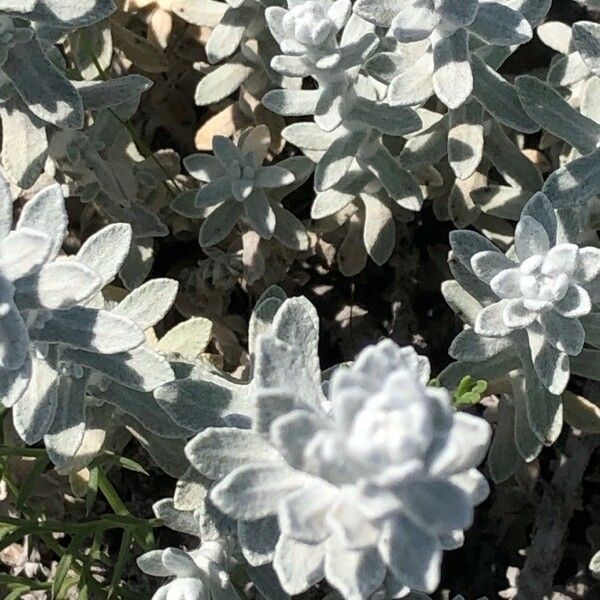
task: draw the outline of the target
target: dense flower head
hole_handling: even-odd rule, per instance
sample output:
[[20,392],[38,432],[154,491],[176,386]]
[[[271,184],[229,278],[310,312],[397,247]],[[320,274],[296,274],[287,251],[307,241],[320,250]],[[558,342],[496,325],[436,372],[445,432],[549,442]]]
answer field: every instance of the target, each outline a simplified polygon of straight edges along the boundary
[[294,184],[296,180],[295,174],[281,165],[263,166],[271,141],[268,127],[262,125],[246,130],[240,137],[237,144],[222,136],[215,136],[213,142],[214,156],[206,154],[194,154],[184,159],[184,164],[192,176],[206,184],[198,191],[195,201],[196,209],[207,210],[208,216],[200,231],[200,244],[206,247],[216,244],[227,236],[239,218],[243,218],[262,238],[269,239],[275,234],[277,223],[276,211],[266,192]]
[[477,316],[474,326],[475,334],[491,338],[502,338],[524,331],[535,369],[542,383],[552,393],[560,395],[569,379],[568,356],[576,356],[582,351],[585,340],[585,331],[579,319],[591,312],[600,270],[600,249],[589,247],[580,248],[577,244],[571,243],[562,236],[554,209],[544,194],[538,192],[526,205],[516,228],[514,249],[506,255],[478,234],[471,232],[456,232],[451,235],[452,247],[460,261],[490,288],[498,300],[484,307]]
[[307,46],[317,46],[325,41],[333,30],[333,23],[327,18],[327,14],[324,6],[313,0],[296,5],[288,12],[284,16],[282,21],[283,29],[288,38],[282,41],[282,47],[283,51],[289,54],[293,54],[305,52]]
[[[338,369],[329,385],[330,417],[305,439],[298,440],[301,423],[311,418],[310,413],[300,410],[281,417],[271,424],[271,440],[289,461],[291,447],[296,447],[300,441],[304,449],[300,460],[294,459],[293,466],[319,477],[321,481],[281,501],[279,519],[283,534],[300,542],[319,542],[329,538],[327,552],[377,549],[380,557],[398,580],[409,587],[430,592],[437,586],[442,548],[455,543],[472,521],[473,506],[485,498],[487,491],[486,481],[475,469],[485,453],[490,434],[489,427],[480,419],[462,413],[454,414],[447,391],[426,386],[430,375],[428,361],[409,348],[400,348],[388,340],[364,350],[351,367]],[[419,570],[405,564],[408,540],[423,561]],[[310,497],[319,491],[321,519],[315,522],[307,519],[306,510],[316,502]]]
[[[531,249],[534,253],[526,257],[517,267],[505,269],[496,275],[490,282],[491,287],[501,298],[515,299],[515,303],[511,304],[512,310],[528,311],[524,321],[515,321],[514,326],[521,327],[537,315],[542,315],[552,310],[556,310],[561,314],[572,314],[569,305],[575,295],[581,300],[580,317],[589,312],[591,305],[587,292],[579,284],[579,276],[576,272],[578,263],[582,260],[582,251],[574,244],[561,244],[549,249],[546,235],[539,223],[533,219],[523,218],[517,231],[517,240],[521,240],[525,234],[523,230],[529,228],[530,232],[536,239],[537,247]],[[510,316],[504,320],[510,327],[511,323]],[[536,230],[539,230],[539,238]]]
[[[306,447],[307,462],[318,465],[318,474],[327,478],[329,473],[340,484],[355,481],[357,477],[369,478],[385,470],[390,465],[414,461],[422,461],[430,442],[433,433],[431,419],[438,390],[425,388],[428,368],[426,360],[409,351],[404,353],[390,343],[380,348],[372,347],[362,353],[351,368],[338,370],[330,383],[329,394],[332,409],[333,427],[324,429],[315,436]],[[423,381],[416,379],[414,373],[397,367],[408,360],[413,368],[423,368]],[[344,464],[344,469],[336,470]]]
[[[276,315],[271,334],[263,335],[258,342],[256,376],[257,413],[253,430],[209,429],[199,434],[187,447],[188,459],[203,475],[217,480],[209,497],[219,510],[238,521],[238,535],[246,558],[255,566],[271,561],[285,590],[291,594],[300,593],[324,577],[347,598],[367,598],[385,584],[405,594],[409,589],[431,592],[438,586],[442,551],[462,545],[463,530],[472,524],[473,508],[488,495],[487,480],[475,469],[485,455],[491,434],[488,424],[480,418],[454,411],[447,391],[429,386],[429,363],[411,348],[401,348],[389,340],[363,350],[351,366],[340,366],[326,384],[326,395],[321,391],[315,349],[315,309],[303,299],[286,300]],[[261,535],[260,554],[251,541]]]
[[337,66],[341,58],[341,53],[337,37],[347,23],[352,11],[351,0],[288,0],[288,9],[277,7],[269,7],[264,13],[271,33],[279,45],[284,55],[274,57],[271,66],[277,71],[300,77],[322,73]]
[[284,53],[293,56],[301,56],[324,47],[327,42],[331,42],[333,37],[342,29],[351,12],[351,3],[347,0],[327,0],[323,1],[309,0],[288,0],[289,10],[273,7],[267,9],[266,16],[271,31]]

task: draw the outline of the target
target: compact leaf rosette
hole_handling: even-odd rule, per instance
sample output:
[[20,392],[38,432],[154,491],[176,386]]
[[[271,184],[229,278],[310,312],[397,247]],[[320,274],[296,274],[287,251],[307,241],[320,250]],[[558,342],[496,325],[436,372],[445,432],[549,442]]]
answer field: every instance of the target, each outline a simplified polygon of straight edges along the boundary
[[237,522],[238,539],[245,557],[254,567],[272,562],[282,586],[290,594],[302,593],[324,577],[347,598],[366,598],[383,586],[406,592],[410,589],[431,592],[438,586],[442,551],[462,545],[463,531],[473,523],[473,508],[488,496],[488,484],[476,468],[486,453],[491,433],[488,423],[478,417],[454,411],[447,391],[427,385],[431,374],[428,361],[410,348],[401,348],[389,340],[364,349],[351,366],[339,366],[328,381],[322,382],[317,350],[318,320],[314,307],[303,298],[287,300],[278,311],[269,333],[260,337],[256,357],[256,415],[251,429],[207,428],[186,447],[189,460],[202,475],[215,481],[209,499],[220,511]]

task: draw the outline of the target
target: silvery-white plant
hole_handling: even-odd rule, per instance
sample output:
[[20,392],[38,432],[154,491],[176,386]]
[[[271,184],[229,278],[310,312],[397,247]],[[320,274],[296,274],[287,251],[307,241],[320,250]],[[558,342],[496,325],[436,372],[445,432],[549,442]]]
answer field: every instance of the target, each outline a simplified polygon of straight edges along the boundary
[[[162,218],[175,191],[173,180],[179,171],[180,156],[171,151],[159,151],[145,159],[138,151],[129,132],[121,121],[135,112],[141,93],[149,87],[149,80],[136,74],[115,80],[119,85],[105,90],[106,96],[100,89],[98,111],[94,113],[94,122],[84,131],[67,129],[51,134],[48,153],[50,159],[46,166],[48,172],[63,183],[63,192],[70,197],[77,197],[84,203],[91,203],[98,212],[110,222],[125,222],[131,226],[133,233],[131,251],[118,273],[129,290],[137,287],[145,280],[153,264],[153,239],[168,235],[169,230]],[[126,102],[124,94],[129,96]]]
[[[166,411],[174,422],[181,427],[198,433],[208,427],[218,425],[249,425],[256,411],[256,391],[258,383],[255,373],[261,369],[261,356],[258,352],[258,342],[261,335],[269,331],[273,324],[275,318],[284,307],[287,296],[281,288],[273,285],[263,293],[256,303],[248,324],[248,351],[252,365],[250,373],[241,380],[232,377],[212,365],[197,363],[187,376],[178,378],[158,388],[154,393],[161,408]],[[302,338],[293,338],[299,345]]]
[[[574,209],[585,212],[600,191],[600,172],[597,167],[600,154],[598,147],[600,140],[600,116],[597,109],[598,79],[600,55],[598,49],[600,41],[600,29],[597,23],[581,21],[573,25],[571,38],[568,43],[567,51],[574,50],[555,63],[549,72],[547,82],[525,74],[517,78],[516,85],[520,101],[527,114],[549,134],[567,143],[557,168],[546,181],[543,189],[556,209]],[[572,98],[564,98],[564,89],[572,89]]]
[[294,77],[318,76],[321,72],[325,76],[335,69],[342,58],[342,54],[336,37],[344,28],[352,12],[351,0],[327,0],[320,2],[313,0],[287,0],[288,9],[275,6],[267,8],[265,15],[270,31],[284,54],[275,57],[272,62],[273,69]]
[[[461,180],[469,180],[484,161],[484,150],[493,157],[496,146],[494,139],[489,139],[490,124],[502,125],[524,133],[534,133],[539,127],[522,109],[515,88],[497,71],[517,47],[489,46],[471,36],[469,40],[469,62],[454,64],[459,70],[465,68],[468,73],[465,82],[459,80],[456,91],[463,100],[451,108],[443,119],[428,123],[420,135],[412,136],[401,155],[406,167],[414,168],[418,160],[429,166],[441,160],[446,155],[456,177]],[[378,50],[366,63],[365,68],[368,74],[387,87],[386,100],[392,107],[424,104],[435,92],[432,78],[433,56],[428,38],[417,42],[392,44],[388,35]],[[543,21],[551,2],[525,1],[504,3],[521,14],[520,19],[526,19],[523,26],[531,28]],[[464,11],[474,3],[453,3]],[[450,77],[440,76],[441,85],[449,85]],[[410,15],[409,4],[403,4],[404,16]],[[380,10],[382,5],[373,2],[369,9]],[[426,11],[434,3],[424,3],[421,8]],[[449,68],[453,64],[451,60],[442,70]],[[355,10],[361,11],[356,4]]]
[[[217,508],[238,521],[238,537],[244,557],[254,566],[272,563],[283,587],[289,594],[301,593],[324,577],[347,598],[367,598],[384,585],[399,592],[413,589],[432,592],[438,585],[442,550],[461,546],[463,531],[472,523],[473,507],[487,497],[487,480],[475,469],[487,451],[491,429],[482,419],[453,411],[449,394],[445,390],[427,387],[430,364],[410,348],[400,348],[389,340],[365,349],[351,367],[339,367],[327,383],[327,396],[323,391],[318,355],[318,318],[311,304],[300,298],[286,301],[275,317],[270,334],[259,337],[255,375],[257,382],[257,413],[251,429],[208,428],[187,445],[188,460],[203,475],[216,481],[209,497]],[[289,343],[296,337],[304,343]]]
[[207,600],[211,598],[215,600],[230,600],[239,597],[229,580],[228,567],[230,562],[225,541],[210,541],[204,543],[197,549],[188,552],[175,548],[167,548],[163,550],[155,550],[148,552],[137,559],[137,563],[140,569],[149,575],[162,578],[171,577],[172,581],[161,586],[152,597],[152,600]]
[[[344,176],[358,170],[375,178],[383,185],[381,210],[370,212],[369,226],[363,228],[366,251],[379,263],[385,262],[391,245],[384,240],[391,239],[390,220],[381,216],[390,201],[410,210],[418,210],[422,203],[422,194],[409,170],[429,167],[446,155],[457,177],[467,180],[474,175],[485,156],[496,165],[498,155],[507,155],[503,146],[513,144],[494,120],[517,130],[531,133],[540,128],[521,108],[515,88],[494,71],[510,54],[514,47],[499,55],[473,54],[471,62],[479,84],[474,93],[476,98],[452,111],[436,125],[428,117],[430,111],[419,112],[427,121],[416,120],[413,112],[404,112],[401,104],[416,104],[426,101],[433,92],[431,85],[419,98],[400,102],[395,98],[394,85],[404,93],[415,89],[414,83],[401,75],[403,67],[414,69],[421,77],[425,71],[413,51],[418,44],[410,44],[411,50],[405,52],[401,44],[390,48],[389,37],[379,41],[374,26],[355,14],[346,21],[339,39],[333,35],[312,39],[309,52],[293,51],[294,23],[298,20],[297,29],[301,34],[303,23],[311,21],[313,30],[336,31],[343,19],[334,25],[322,9],[314,9],[309,1],[290,4],[290,10],[271,8],[266,11],[271,31],[285,54],[273,58],[272,67],[288,74],[313,78],[319,86],[317,90],[274,90],[264,95],[263,104],[274,112],[287,116],[314,115],[314,123],[295,123],[284,129],[283,136],[316,162],[315,187],[320,200],[313,213],[335,214],[338,206],[347,205],[349,196],[361,194],[360,186],[347,185],[354,178]],[[540,22],[550,5],[546,2],[532,10],[529,2],[513,3],[525,13],[532,24]],[[391,137],[410,137],[398,159],[381,142],[381,134]],[[526,178],[525,187],[531,194],[538,189],[542,179]],[[334,3],[340,9],[334,14],[347,18],[343,4]],[[359,237],[359,222],[355,219],[353,240]],[[363,264],[364,260],[347,272],[354,272]],[[525,27],[531,28],[527,20],[519,16]],[[520,151],[515,147],[513,154],[519,157]],[[373,239],[378,246],[370,250]]]
[[277,46],[266,25],[265,8],[280,5],[279,0],[236,0],[217,2],[213,0],[200,0],[193,3],[182,3],[174,7],[174,12],[186,21],[202,27],[209,27],[212,31],[205,47],[206,54],[209,64],[214,66],[202,78],[198,84],[195,93],[195,101],[197,105],[204,106],[221,101],[229,96],[241,87],[264,92],[274,85],[294,86],[290,78],[283,77],[271,68],[270,63],[276,52]]
[[[102,289],[111,282],[129,251],[131,228],[125,224],[110,225],[89,238],[74,257],[59,256],[67,226],[67,216],[60,187],[55,185],[41,191],[25,205],[12,232],[12,198],[6,181],[2,181],[1,208],[2,242],[1,259],[2,311],[1,394],[4,405],[12,408],[13,423],[18,434],[29,445],[43,440],[50,457],[57,465],[63,463],[75,454],[85,435],[87,394],[88,386],[99,379],[129,389],[149,392],[174,378],[174,373],[167,360],[145,346],[144,331],[161,319],[173,303],[177,285],[169,280],[158,282],[164,293],[164,300],[157,294],[150,300],[147,295],[154,285],[151,281],[112,310],[106,310],[100,294]],[[150,409],[138,403],[136,413],[127,402],[127,393],[115,388],[109,401],[137,417]],[[157,421],[166,430],[175,428],[164,411]],[[186,437],[186,432],[178,428],[179,437]]]
[[540,382],[551,394],[560,395],[565,389],[570,378],[569,357],[581,354],[585,340],[585,330],[579,319],[592,312],[592,301],[597,301],[600,266],[600,249],[591,247],[582,248],[568,241],[561,230],[561,223],[547,197],[539,192],[525,206],[516,229],[514,249],[506,255],[482,236],[474,232],[456,231],[451,234],[451,244],[454,254],[461,264],[485,286],[496,300],[483,308],[476,316],[473,328],[465,331],[454,342],[450,351],[456,359],[467,360],[474,354],[474,348],[487,348],[485,354],[492,355],[515,344],[526,348]]
[[307,178],[310,171],[306,172],[307,161],[299,165],[297,160],[282,161],[279,165],[263,165],[270,146],[269,128],[263,125],[244,131],[236,144],[222,136],[215,136],[213,140],[214,155],[197,154],[186,157],[184,164],[192,176],[205,184],[196,194],[193,209],[201,212],[207,216],[200,229],[199,240],[201,246],[208,247],[215,245],[228,236],[237,222],[241,220],[265,239],[275,238],[295,249],[306,249],[308,242],[306,231],[301,222],[282,206],[280,201],[283,197],[272,196],[279,191],[289,192],[295,184],[300,184],[291,166],[304,171],[303,179]]
[[339,268],[343,275],[351,276],[363,269],[369,256],[379,267],[386,263],[392,255],[396,243],[397,233],[396,221],[407,222],[413,218],[413,211],[419,210],[421,206],[418,197],[398,198],[391,198],[379,180],[370,173],[362,171],[358,167],[351,169],[336,187],[317,194],[311,208],[311,217],[317,221],[317,227],[321,230],[335,229],[347,223],[347,234],[337,253]]
[[420,68],[431,74],[433,89],[440,100],[451,109],[456,109],[466,101],[473,90],[473,76],[470,61],[473,44],[472,36],[486,44],[494,46],[510,46],[523,44],[532,38],[531,25],[523,15],[509,7],[506,3],[477,0],[393,0],[385,3],[374,0],[358,0],[354,6],[354,11],[365,19],[379,26],[389,27],[391,35],[402,44],[423,42]]
[[[317,81],[318,90],[298,90],[296,85],[267,93],[262,102],[266,107],[285,116],[314,115],[316,127],[309,123],[292,124],[282,135],[317,163],[315,186],[319,193],[332,191],[332,207],[344,201],[348,194],[360,193],[359,189],[347,189],[338,195],[336,188],[347,171],[359,169],[370,172],[383,183],[393,202],[419,207],[423,198],[406,166],[416,165],[414,152],[403,152],[397,161],[379,141],[382,133],[387,136],[410,135],[415,131],[414,117],[381,101],[393,77],[389,74],[399,71],[403,59],[407,66],[416,63],[399,45],[391,53],[389,40],[382,40],[380,52],[376,50],[379,42],[375,27],[356,15],[349,17],[347,2],[337,2],[317,5],[313,2],[291,2],[286,8],[279,6],[266,7],[265,15],[270,31],[284,53],[271,59],[271,68],[292,80],[309,76]],[[532,132],[539,128],[520,107],[515,89],[494,71],[516,49],[514,45],[497,55],[486,51],[486,46],[473,41],[473,49],[480,53],[470,60],[480,83],[474,92],[477,99],[459,108],[445,120],[448,159],[457,176],[465,180],[473,175],[483,158],[484,138],[502,128],[489,126],[495,120],[521,131]],[[504,2],[500,8],[485,6],[481,12],[481,22],[486,22],[485,11],[503,11],[503,5],[509,6],[504,14],[518,15],[519,26],[530,29],[542,20],[549,7],[549,2],[523,1]],[[391,240],[391,220],[377,216],[363,229],[368,250],[373,239],[378,243],[371,253],[377,262],[384,262],[391,246],[379,239]],[[495,163],[498,137],[509,143],[503,132],[490,136],[488,157]],[[492,203],[513,201],[515,194],[505,189],[493,191]],[[538,181],[534,177],[528,179],[520,197],[537,189]],[[439,134],[424,127],[424,138]],[[399,87],[407,91],[415,87],[405,82]],[[377,207],[387,213],[385,198]],[[420,136],[416,135],[413,146],[420,144]],[[434,90],[430,91],[419,100],[425,101]],[[387,91],[387,101],[394,103]],[[444,157],[444,150],[435,159]],[[521,152],[515,147],[515,156]]]
[[[76,82],[70,80],[66,74],[64,60],[59,50],[51,44],[70,31],[88,26],[108,17],[116,8],[111,0],[67,0],[8,0],[0,7],[0,29],[2,36],[0,43],[0,82],[2,102],[0,106],[0,118],[2,122],[2,163],[10,177],[21,187],[31,187],[42,173],[47,154],[47,126],[79,129],[83,126],[86,105],[91,98],[84,98]],[[104,87],[102,83],[92,82],[92,87],[96,89]]]
[[[291,2],[288,9],[270,8],[266,13],[269,25],[284,54],[273,58],[272,67],[289,75],[314,78],[319,88],[313,91],[274,90],[265,95],[263,103],[276,113],[287,115],[314,115],[315,123],[296,123],[283,130],[284,138],[298,147],[317,164],[315,175],[315,190],[324,195],[319,205],[331,215],[350,203],[353,196],[358,196],[371,181],[373,188],[381,192],[381,202],[376,198],[369,204],[369,224],[365,228],[365,245],[379,265],[387,260],[393,246],[393,223],[389,206],[390,201],[410,210],[419,210],[423,201],[422,192],[416,180],[392,155],[382,141],[382,135],[401,136],[418,130],[422,123],[414,110],[403,108],[393,108],[382,102],[378,83],[360,73],[361,67],[379,43],[372,26],[356,16],[350,17],[349,3],[340,1],[324,5],[312,2]],[[309,30],[318,33],[312,38],[306,34]],[[313,216],[323,211],[315,208]],[[343,30],[339,40],[336,33]]]

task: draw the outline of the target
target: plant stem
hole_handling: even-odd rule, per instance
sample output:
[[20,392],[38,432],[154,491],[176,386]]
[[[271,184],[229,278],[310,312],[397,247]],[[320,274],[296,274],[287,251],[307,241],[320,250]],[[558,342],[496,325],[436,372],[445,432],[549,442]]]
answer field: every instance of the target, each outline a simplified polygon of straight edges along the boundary
[[51,520],[35,520],[31,518],[23,519],[11,517],[4,517],[0,518],[0,523],[22,529],[26,532],[22,535],[32,533],[38,534],[43,533],[55,533],[76,534],[87,533],[92,534],[108,530],[121,528],[128,529],[141,526],[155,528],[161,526],[162,522],[158,519],[139,519],[128,515],[127,521],[120,522],[116,519],[102,519],[80,523],[66,523],[61,521]]

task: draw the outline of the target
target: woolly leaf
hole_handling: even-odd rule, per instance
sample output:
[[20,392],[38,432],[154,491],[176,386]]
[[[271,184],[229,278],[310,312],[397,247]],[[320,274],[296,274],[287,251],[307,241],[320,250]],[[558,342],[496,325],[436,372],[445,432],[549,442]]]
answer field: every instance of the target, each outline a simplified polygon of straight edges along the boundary
[[196,317],[179,324],[172,329],[164,336],[160,340],[156,346],[156,349],[167,354],[178,355],[189,360],[194,360],[205,351],[210,341],[212,334],[212,322],[206,318]]
[[35,38],[28,42],[14,46],[9,53],[7,60],[2,69],[15,86],[19,94],[33,114],[43,121],[62,127],[81,128],[83,124],[84,113],[82,99],[74,87],[69,81],[46,56],[38,40]]
[[106,227],[94,234],[84,242],[76,256],[77,260],[94,270],[102,279],[102,284],[106,285],[114,279],[130,251],[130,246],[132,238],[132,231],[130,226],[126,224],[114,224]]
[[138,391],[152,391],[158,387],[174,380],[174,374],[168,362],[160,355],[144,347],[140,347],[128,352],[113,354],[98,354],[81,350],[66,350],[62,353],[64,358],[82,366],[98,371],[124,386]]
[[33,331],[34,339],[52,343],[59,343],[76,348],[107,354],[113,354],[130,350],[139,346],[144,342],[144,336],[142,330],[133,322],[126,318],[104,310],[97,310],[78,306],[70,309],[55,312],[42,328]]
[[551,87],[537,78],[528,76],[522,76],[516,79],[516,84],[520,99],[526,112],[533,119],[554,135],[563,139],[583,153],[583,155],[594,151],[600,141],[600,125],[575,110]]

